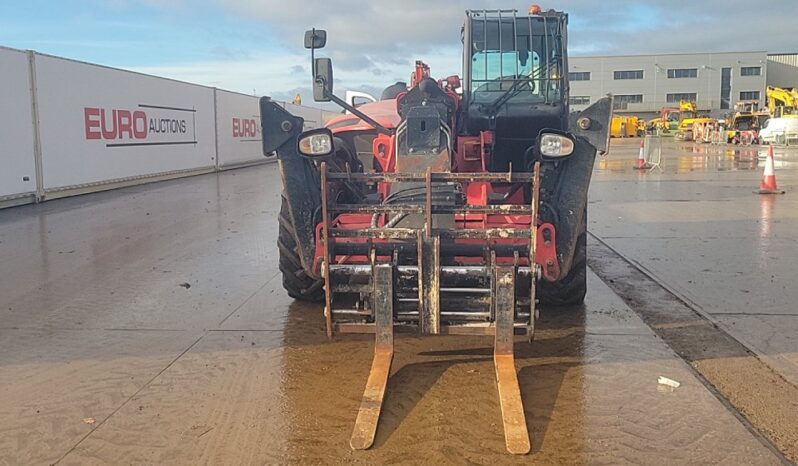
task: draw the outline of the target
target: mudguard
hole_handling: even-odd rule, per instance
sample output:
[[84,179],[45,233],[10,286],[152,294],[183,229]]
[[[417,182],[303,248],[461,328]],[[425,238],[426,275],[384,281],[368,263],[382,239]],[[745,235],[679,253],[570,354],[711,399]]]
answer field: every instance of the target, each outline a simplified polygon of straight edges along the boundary
[[297,151],[297,140],[303,129],[304,120],[300,117],[295,116],[266,96],[260,99],[261,122],[263,133],[263,153],[268,154],[276,151],[283,185],[283,193],[288,204],[289,214],[295,233],[295,238],[303,268],[311,276],[315,252],[315,228],[320,215],[321,199],[320,179],[318,170],[313,162],[301,156]]
[[556,212],[550,214],[557,218],[544,218],[544,220],[554,222],[557,233],[556,246],[560,269],[559,279],[564,278],[570,271],[572,267],[578,239],[581,233],[586,211],[588,196],[588,190],[597,153],[606,153],[609,149],[610,125],[612,117],[613,97],[610,95],[599,100],[582,112],[572,115],[569,122],[569,132],[574,137],[575,145],[573,155],[562,161],[544,163],[542,169],[540,197],[543,203],[553,207]]

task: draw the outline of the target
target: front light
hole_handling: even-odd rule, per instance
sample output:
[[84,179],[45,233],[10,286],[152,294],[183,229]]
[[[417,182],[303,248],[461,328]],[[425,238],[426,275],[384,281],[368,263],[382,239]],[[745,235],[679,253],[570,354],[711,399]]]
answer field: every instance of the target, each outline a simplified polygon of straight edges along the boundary
[[543,156],[550,157],[564,157],[572,154],[574,149],[574,144],[573,140],[565,136],[557,134],[551,134],[547,133],[542,135],[540,139],[540,152]]
[[315,157],[328,155],[333,152],[332,136],[328,133],[317,133],[315,134],[311,134],[301,138],[299,141],[299,152],[303,155]]

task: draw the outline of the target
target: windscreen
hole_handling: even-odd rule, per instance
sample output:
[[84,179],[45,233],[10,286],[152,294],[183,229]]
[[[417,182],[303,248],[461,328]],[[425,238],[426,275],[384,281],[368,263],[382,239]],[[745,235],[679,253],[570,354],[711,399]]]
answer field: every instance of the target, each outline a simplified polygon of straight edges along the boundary
[[493,102],[504,94],[510,92],[508,102],[545,102],[561,100],[563,58],[560,25],[559,20],[544,17],[504,18],[489,17],[485,15],[475,15],[470,18],[471,43],[470,48],[470,90],[473,102],[484,103]]

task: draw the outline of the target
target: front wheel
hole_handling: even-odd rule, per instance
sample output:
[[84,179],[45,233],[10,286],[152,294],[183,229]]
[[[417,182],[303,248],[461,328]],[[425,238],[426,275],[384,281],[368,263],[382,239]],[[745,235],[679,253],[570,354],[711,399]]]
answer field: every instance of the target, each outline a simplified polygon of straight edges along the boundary
[[305,270],[301,262],[295,237],[295,228],[290,218],[287,200],[281,196],[281,208],[279,218],[279,229],[277,242],[279,253],[279,269],[282,274],[282,283],[289,296],[298,300],[314,302],[322,302],[324,299],[323,280],[311,277]]

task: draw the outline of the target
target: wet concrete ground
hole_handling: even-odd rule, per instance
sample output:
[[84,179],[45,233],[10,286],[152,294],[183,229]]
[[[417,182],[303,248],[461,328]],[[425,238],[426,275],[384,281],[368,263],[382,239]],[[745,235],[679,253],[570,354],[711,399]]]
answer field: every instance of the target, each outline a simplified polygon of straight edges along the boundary
[[[670,463],[777,464],[781,459],[706,387],[693,368],[676,355],[612,290],[591,273],[586,307],[544,312],[535,343],[517,347],[519,378],[533,444],[532,456],[519,458],[506,455],[491,357],[491,339],[468,337],[400,338],[375,448],[365,452],[349,451],[348,440],[369,368],[373,344],[366,335],[325,339],[320,307],[294,303],[280,290],[275,245],[280,181],[274,166],[261,166],[0,211],[0,464],[383,464],[426,463],[457,464]],[[637,175],[599,167],[590,227],[604,237],[641,237],[615,224],[614,205],[645,190]],[[682,382],[681,388],[669,392],[656,385],[660,374]],[[636,212],[645,220],[646,207],[622,208],[620,217]],[[699,186],[683,182],[679,196],[690,196]],[[756,179],[754,172],[733,172],[736,177]],[[684,177],[716,176],[691,171]]]
[[612,152],[598,163],[591,188],[590,231],[624,255],[638,263],[679,295],[709,315],[725,329],[756,352],[792,384],[798,385],[798,288],[794,286],[798,258],[798,147],[776,147],[775,154],[777,181],[787,194],[780,196],[763,196],[753,193],[759,186],[767,148],[700,145],[664,140],[662,171],[642,172],[632,169],[638,153],[639,139],[624,140],[614,139]]

